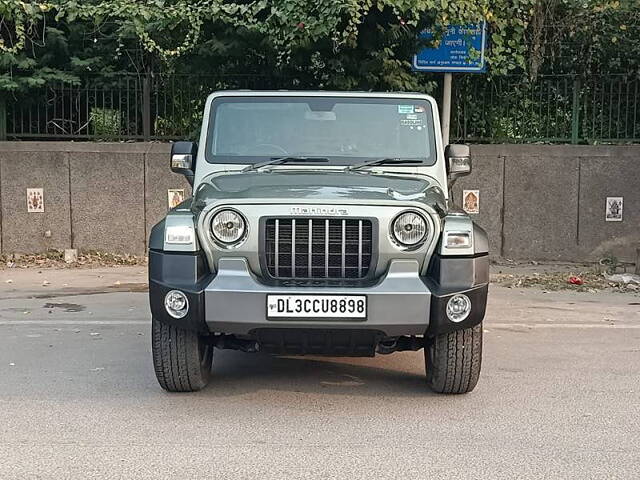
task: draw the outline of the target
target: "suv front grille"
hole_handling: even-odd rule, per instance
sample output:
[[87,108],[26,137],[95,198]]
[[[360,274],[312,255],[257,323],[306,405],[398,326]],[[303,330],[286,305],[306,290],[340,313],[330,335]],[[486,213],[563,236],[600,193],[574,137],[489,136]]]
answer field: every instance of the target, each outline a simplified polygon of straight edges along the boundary
[[373,227],[370,219],[283,218],[281,219],[267,219],[265,223],[264,242],[264,259],[269,277],[281,279],[287,278],[330,279],[361,279],[368,275],[372,261]]

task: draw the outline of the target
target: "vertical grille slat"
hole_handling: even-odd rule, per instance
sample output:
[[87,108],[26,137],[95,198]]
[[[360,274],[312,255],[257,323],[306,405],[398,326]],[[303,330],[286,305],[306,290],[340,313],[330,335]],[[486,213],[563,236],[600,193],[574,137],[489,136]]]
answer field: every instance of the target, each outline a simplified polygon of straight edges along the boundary
[[346,220],[342,220],[342,233],[341,256],[341,274],[342,278],[345,278],[345,270],[346,264],[345,266],[346,244]]
[[275,234],[274,246],[275,252],[274,256],[275,268],[275,276],[278,277],[279,275],[279,221],[277,218],[275,221],[275,231],[274,236]]
[[264,241],[261,247],[267,273],[271,278],[326,279],[356,279],[365,278],[369,274],[373,256],[373,228],[372,221],[368,219],[312,218],[282,218],[266,219],[263,226]]
[[296,253],[296,221],[294,218],[291,223],[291,228],[292,232],[291,233],[291,271],[292,273],[291,275],[294,279],[296,276],[296,257],[295,259]]
[[359,220],[358,223],[358,277],[362,276],[362,220]]
[[308,223],[308,273],[307,277],[312,277],[312,251],[313,243],[312,239],[313,231],[313,220],[309,218]]
[[325,278],[329,278],[329,219],[325,220],[325,249],[324,253],[325,267]]

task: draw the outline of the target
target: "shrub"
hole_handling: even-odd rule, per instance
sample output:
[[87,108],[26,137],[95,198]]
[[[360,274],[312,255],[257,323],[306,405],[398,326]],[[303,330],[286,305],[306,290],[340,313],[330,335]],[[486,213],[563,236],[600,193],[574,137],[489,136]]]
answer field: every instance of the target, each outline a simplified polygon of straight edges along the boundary
[[90,120],[92,127],[93,134],[96,138],[105,140],[108,139],[112,139],[120,136],[121,130],[121,113],[119,110],[106,108],[92,108],[90,114]]

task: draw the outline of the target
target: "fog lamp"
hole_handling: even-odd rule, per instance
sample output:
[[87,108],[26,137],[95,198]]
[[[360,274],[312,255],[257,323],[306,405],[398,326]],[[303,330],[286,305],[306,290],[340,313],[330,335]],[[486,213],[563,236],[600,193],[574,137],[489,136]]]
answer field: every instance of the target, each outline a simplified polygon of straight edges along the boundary
[[463,294],[456,294],[450,298],[447,304],[446,311],[448,317],[451,321],[456,323],[461,322],[467,318],[471,310],[471,303],[470,298]]
[[164,303],[167,313],[174,318],[178,319],[183,317],[187,314],[189,306],[187,297],[183,292],[176,290],[172,290],[166,294]]

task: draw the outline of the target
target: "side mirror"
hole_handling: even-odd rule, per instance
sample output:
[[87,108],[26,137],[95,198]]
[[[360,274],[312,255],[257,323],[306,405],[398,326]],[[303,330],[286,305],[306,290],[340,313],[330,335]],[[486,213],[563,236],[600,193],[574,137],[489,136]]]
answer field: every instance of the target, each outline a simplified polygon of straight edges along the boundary
[[195,163],[197,151],[197,144],[193,142],[179,141],[172,144],[171,153],[171,160],[170,165],[173,172],[181,174],[185,176],[189,184],[193,186],[193,182],[195,167]]
[[468,145],[454,144],[450,144],[445,149],[445,154],[448,177],[449,177],[450,185],[458,178],[470,174],[472,169],[472,164],[470,154],[470,150]]

